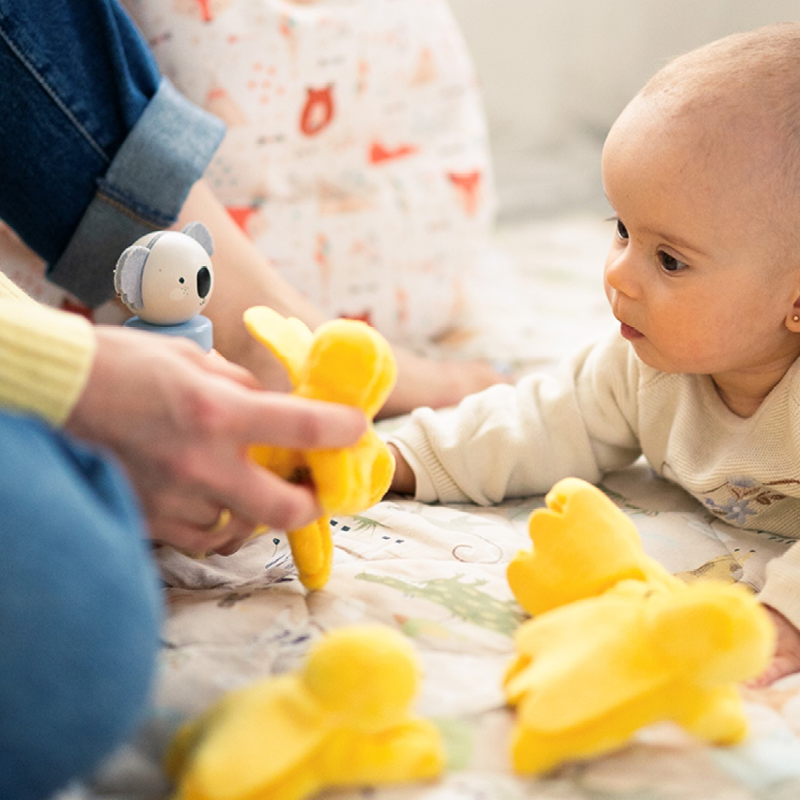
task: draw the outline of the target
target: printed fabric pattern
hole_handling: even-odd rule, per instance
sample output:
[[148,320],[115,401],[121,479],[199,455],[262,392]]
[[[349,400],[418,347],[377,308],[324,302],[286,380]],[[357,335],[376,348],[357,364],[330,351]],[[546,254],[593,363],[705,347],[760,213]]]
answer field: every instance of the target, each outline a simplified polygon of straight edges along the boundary
[[412,343],[426,340],[456,322],[471,274],[492,223],[495,201],[485,120],[473,65],[446,0],[323,0],[292,3],[278,0],[126,0],[126,6],[149,40],[163,72],[190,100],[226,121],[228,133],[205,175],[235,220],[288,281],[329,315],[366,319],[395,341]]

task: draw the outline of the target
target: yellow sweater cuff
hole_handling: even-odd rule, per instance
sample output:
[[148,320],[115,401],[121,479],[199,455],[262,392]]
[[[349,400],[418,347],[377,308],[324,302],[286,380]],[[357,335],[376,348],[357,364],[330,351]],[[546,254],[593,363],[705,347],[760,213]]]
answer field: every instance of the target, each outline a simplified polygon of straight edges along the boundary
[[82,317],[43,306],[32,300],[6,279],[0,279],[0,407],[41,417],[55,425],[61,425],[67,418],[82,390],[90,370],[96,346],[92,325]]

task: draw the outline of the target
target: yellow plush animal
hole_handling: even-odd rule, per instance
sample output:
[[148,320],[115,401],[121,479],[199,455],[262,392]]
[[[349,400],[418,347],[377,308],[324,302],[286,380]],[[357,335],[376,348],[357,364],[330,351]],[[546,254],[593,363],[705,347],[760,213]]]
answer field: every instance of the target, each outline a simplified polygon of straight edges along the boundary
[[327,787],[372,785],[432,779],[441,773],[445,759],[439,731],[428,721],[414,715],[408,710],[418,690],[419,672],[414,650],[400,633],[382,626],[366,625],[340,629],[327,635],[313,648],[302,671],[275,677],[229,694],[197,720],[180,729],[167,756],[167,772],[177,784],[176,800],[299,800]]
[[534,615],[576,600],[600,594],[624,579],[635,579],[666,588],[682,585],[681,581],[671,575],[657,562],[645,554],[635,524],[606,495],[594,486],[580,479],[568,478],[557,483],[545,497],[546,508],[533,510],[528,525],[533,551],[519,551],[507,568],[508,582],[518,602],[525,610]]
[[746,733],[747,724],[736,683],[758,675],[768,663],[774,646],[775,631],[764,609],[745,587],[707,581],[685,585],[644,554],[631,521],[598,488],[571,478],[556,485],[546,498],[547,508],[533,512],[529,526],[535,552],[519,554],[508,570],[512,588],[523,606],[539,615],[519,626],[515,640],[518,655],[505,676],[504,685],[508,702],[518,710],[511,746],[514,768],[523,775],[543,772],[567,760],[590,757],[614,750],[629,740],[640,727],[661,720],[675,721],[702,739],[719,744],[738,742]]
[[[285,318],[270,308],[258,306],[245,311],[244,322],[251,334],[277,357],[287,371],[295,394],[307,398],[332,401],[357,407],[371,420],[384,403],[396,381],[396,365],[390,346],[375,329],[360,321],[340,319],[323,324],[313,333],[297,318]],[[301,582],[307,589],[320,589],[329,579],[333,552],[328,516],[335,513],[350,514],[365,510],[380,500],[390,485],[394,467],[393,460],[386,446],[371,427],[354,446],[345,448],[303,451],[267,446],[253,446],[251,456],[260,464],[286,479],[313,484],[325,516],[301,529],[288,532],[289,542]]]

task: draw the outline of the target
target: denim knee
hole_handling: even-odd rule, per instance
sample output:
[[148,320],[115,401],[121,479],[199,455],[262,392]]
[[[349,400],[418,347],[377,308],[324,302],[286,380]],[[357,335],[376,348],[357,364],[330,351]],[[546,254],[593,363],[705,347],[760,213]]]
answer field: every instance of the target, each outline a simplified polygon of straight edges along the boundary
[[47,264],[50,279],[93,307],[114,296],[113,267],[120,253],[141,235],[173,224],[193,184],[201,178],[224,133],[223,122],[187,101],[162,77],[146,41],[117,0],[0,0],[0,145],[3,156],[3,180],[0,186],[0,216]]
[[133,732],[146,709],[156,662],[161,611],[160,587],[144,540],[142,519],[127,483],[116,466],[35,421],[0,413],[0,438],[5,450],[0,466],[0,504],[5,518],[0,527],[4,572],[0,592],[0,796],[25,800],[46,797],[70,780],[86,774]]

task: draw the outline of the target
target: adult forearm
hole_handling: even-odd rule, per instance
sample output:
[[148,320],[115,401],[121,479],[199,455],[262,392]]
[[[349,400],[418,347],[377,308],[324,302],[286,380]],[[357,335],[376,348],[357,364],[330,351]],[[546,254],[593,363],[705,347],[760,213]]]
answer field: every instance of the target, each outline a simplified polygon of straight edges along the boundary
[[188,102],[162,77],[145,40],[116,0],[70,0],[61,4],[39,0],[7,0],[0,16],[0,109],[0,150],[3,154],[3,180],[0,186],[0,216],[48,265],[49,278],[92,307],[114,296],[113,271],[118,254],[142,234],[169,226],[175,220],[192,185],[201,177],[225,131],[222,122]]
[[315,308],[281,276],[236,224],[206,182],[202,180],[194,185],[180,214],[175,227],[179,229],[188,222],[200,220],[209,228],[214,239],[213,261],[215,273],[214,293],[204,313],[213,321],[215,348],[227,358],[245,366],[270,388],[288,388],[283,371],[263,346],[255,342],[244,327],[242,316],[245,310],[254,305],[267,305],[285,316],[298,317],[312,329],[325,321],[325,316]]

